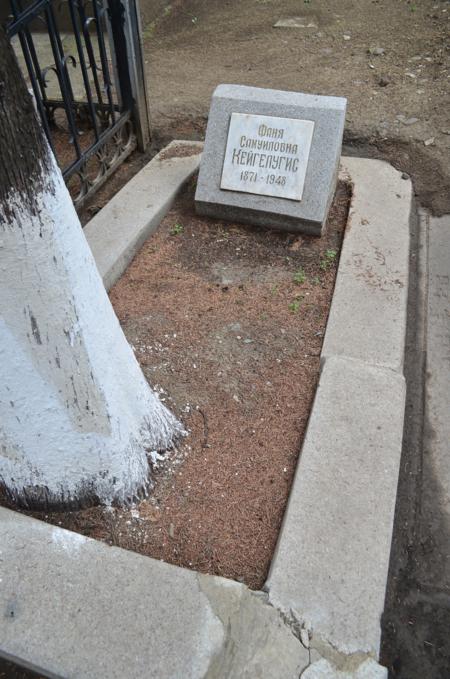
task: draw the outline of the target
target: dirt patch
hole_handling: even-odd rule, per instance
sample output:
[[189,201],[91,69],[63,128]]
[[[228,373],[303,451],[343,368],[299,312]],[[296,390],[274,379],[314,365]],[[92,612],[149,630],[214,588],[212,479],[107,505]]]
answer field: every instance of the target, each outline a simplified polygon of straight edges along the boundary
[[168,405],[182,419],[190,435],[153,470],[154,487],[149,499],[130,509],[93,508],[75,512],[34,514],[39,518],[128,549],[186,567],[239,580],[256,589],[263,586],[278,535],[318,379],[320,354],[333,289],[340,247],[347,216],[350,189],[342,182],[338,186],[323,239],[264,230],[197,217],[193,210],[194,180],[111,292],[111,299],[123,328],[148,379]]
[[[450,211],[449,173],[450,163],[450,103],[449,98],[450,56],[449,41],[450,3],[446,0],[398,0],[394,3],[383,0],[313,0],[309,2],[265,0],[189,0],[173,2],[169,0],[152,30],[144,31],[144,54],[152,69],[148,73],[151,111],[155,134],[164,142],[175,138],[202,139],[213,90],[220,83],[231,83],[347,97],[346,140],[350,143],[355,140],[359,154],[382,157],[410,174],[420,201],[438,214]],[[274,28],[276,21],[300,16],[316,21],[317,28]],[[153,4],[153,0],[141,0],[142,11]]]
[[194,155],[198,155],[200,151],[199,146],[194,144],[174,144],[170,149],[166,149],[161,152],[160,156],[161,160],[167,160],[172,158],[189,157]]

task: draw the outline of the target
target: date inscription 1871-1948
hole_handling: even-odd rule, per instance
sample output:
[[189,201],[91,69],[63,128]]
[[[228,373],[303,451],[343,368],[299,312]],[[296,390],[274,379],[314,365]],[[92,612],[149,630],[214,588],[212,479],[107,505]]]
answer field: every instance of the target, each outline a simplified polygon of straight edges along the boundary
[[314,121],[248,114],[232,113],[229,128],[221,182],[221,189],[285,198],[300,201],[302,196],[314,127]]

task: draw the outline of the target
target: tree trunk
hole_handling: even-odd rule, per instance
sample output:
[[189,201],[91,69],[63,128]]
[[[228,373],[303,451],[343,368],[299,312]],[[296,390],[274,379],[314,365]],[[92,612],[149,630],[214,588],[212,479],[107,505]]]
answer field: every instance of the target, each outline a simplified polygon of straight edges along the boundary
[[108,298],[61,174],[37,118],[33,104],[4,31],[0,29],[0,405],[0,485],[20,504],[28,506],[80,506],[96,502],[126,502],[145,492],[149,483],[147,451],[167,449],[181,432],[181,426],[150,389],[124,336]]

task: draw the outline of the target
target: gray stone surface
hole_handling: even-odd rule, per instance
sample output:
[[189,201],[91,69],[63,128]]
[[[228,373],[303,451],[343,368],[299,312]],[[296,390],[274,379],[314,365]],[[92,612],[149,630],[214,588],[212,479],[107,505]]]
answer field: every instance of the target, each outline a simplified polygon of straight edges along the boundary
[[[106,288],[109,289],[123,273],[150,234],[155,230],[170,208],[180,188],[198,168],[203,144],[197,142],[173,141],[126,184],[84,228],[84,232],[92,251]],[[192,149],[192,155],[183,155],[188,148]]]
[[217,577],[205,576],[98,542],[5,509],[0,509],[0,655],[43,672],[48,676],[99,679],[130,679],[148,677],[160,679],[254,679],[296,679],[309,662],[309,654],[283,622],[277,610],[268,605],[262,596],[251,592],[243,585]]
[[318,18],[311,14],[308,14],[308,16],[299,16],[280,19],[274,24],[274,28],[318,28]]
[[[299,231],[319,235],[323,227],[334,192],[337,176],[345,118],[346,100],[338,97],[327,97],[234,85],[219,85],[213,94],[196,194],[196,208],[199,214],[285,230]],[[256,195],[242,192],[224,190],[220,188],[230,118],[232,113],[239,113],[314,121],[315,126],[306,175],[302,200],[296,201],[286,198]]]
[[[450,214],[439,218],[429,217],[428,236],[428,285],[427,326],[426,335],[427,351],[426,355],[425,410],[426,425],[424,441],[424,452],[440,488],[440,502],[445,520],[450,527],[450,419],[449,415],[450,405]],[[450,572],[450,548],[441,550],[442,567],[448,581]]]
[[380,618],[383,611],[401,450],[405,395],[404,377],[389,370],[376,368],[357,361],[331,356],[324,364],[285,517],[266,587],[270,601],[309,630],[311,646],[335,663],[343,658],[378,657],[380,640]]
[[322,659],[309,666],[302,675],[302,679],[387,679],[388,675],[388,670],[377,663],[372,659],[366,659],[356,666],[351,669],[344,670],[339,670],[325,659]]
[[322,359],[335,355],[345,356],[402,372],[406,329],[410,235],[409,222],[412,212],[412,186],[410,180],[401,179],[401,173],[383,161],[347,157],[342,159],[341,176],[349,175],[353,184],[353,194],[348,223],[339,264],[339,271],[330,312],[322,353]]

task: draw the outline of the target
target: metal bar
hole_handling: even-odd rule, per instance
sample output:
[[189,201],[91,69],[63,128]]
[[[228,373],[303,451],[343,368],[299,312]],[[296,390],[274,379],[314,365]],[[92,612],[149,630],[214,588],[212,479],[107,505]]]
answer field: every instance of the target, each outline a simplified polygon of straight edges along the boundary
[[96,139],[99,140],[99,131],[96,113],[93,102],[89,78],[87,71],[83,48],[76,20],[76,17],[73,5],[73,0],[69,0],[69,8],[77,47],[82,74],[92,122]]
[[130,112],[124,112],[113,126],[101,133],[98,141],[87,150],[83,152],[83,156],[75,161],[62,172],[65,179],[77,172],[83,164],[99,151],[108,139],[115,135],[131,117]]
[[125,108],[131,109],[134,103],[128,64],[128,55],[127,42],[124,30],[125,16],[125,10],[121,0],[107,0],[111,29],[116,57],[117,70],[122,101]]
[[8,37],[11,38],[20,31],[23,26],[27,24],[40,13],[42,12],[45,6],[49,4],[49,0],[36,0],[35,4],[30,6],[24,10],[21,11],[20,16],[15,17],[15,20],[8,25],[6,31]]
[[103,99],[100,85],[97,73],[97,65],[89,31],[89,26],[90,20],[86,16],[84,7],[84,3],[78,0],[77,4],[80,21],[82,27],[85,45],[89,60],[89,64],[92,72],[98,103],[103,105]]
[[[82,156],[78,138],[78,133],[72,107],[73,96],[70,84],[67,86],[68,75],[63,62],[63,52],[51,6],[48,6],[45,11],[50,40],[55,62],[56,69],[61,92],[64,102],[64,107],[72,138],[72,139],[78,159]],[[56,37],[58,34],[58,40]]]
[[75,101],[70,77],[68,72],[66,60],[64,50],[61,39],[59,30],[53,11],[53,6],[51,2],[49,5],[49,12],[52,18],[53,26],[54,30],[54,34],[58,47],[58,52],[61,57],[61,64],[63,71],[64,75],[64,79],[71,101]]
[[131,110],[135,126],[140,150],[144,152],[150,141],[150,123],[147,99],[145,73],[140,30],[138,0],[108,0],[111,29],[112,34],[121,94],[124,107]]
[[144,53],[142,41],[142,35],[141,14],[139,4],[140,0],[130,0],[125,3],[128,16],[128,20],[126,26],[127,39],[129,40],[132,58],[129,64],[131,81],[135,104],[135,115],[134,115],[136,131],[140,150],[145,151],[151,140],[151,125],[148,94],[144,60]]
[[[55,152],[51,136],[46,113],[42,100],[33,68],[32,60],[27,42],[22,31],[19,31],[18,37],[20,41],[32,87],[36,105],[40,115],[43,128],[53,152]],[[11,7],[15,16],[18,16],[19,10],[15,0],[11,0]]]
[[[45,104],[50,108],[56,109],[57,108],[64,108],[64,102],[63,100],[47,98]],[[109,111],[109,104],[99,104],[94,101],[93,103],[95,111],[99,112]],[[74,101],[73,105],[76,112],[81,108],[88,108],[88,103],[83,101]],[[118,114],[121,114],[120,108],[115,104],[115,109]]]
[[46,90],[46,84],[44,78],[42,77],[42,73],[33,40],[30,31],[28,27],[24,27],[23,32],[25,36],[30,53],[31,57],[34,67],[37,79],[39,83],[42,98],[45,103],[47,99]]
[[[32,37],[27,23],[20,32],[21,32],[26,40],[30,57],[33,64],[35,74],[40,87],[41,95],[43,100],[46,101],[46,94],[45,90],[46,86],[42,73]],[[10,5],[16,19],[19,17],[20,13],[23,13],[23,9],[21,0],[10,0]],[[52,0],[46,0],[47,3]]]
[[97,34],[100,54],[101,64],[102,62],[103,77],[108,100],[110,107],[111,117],[113,124],[115,121],[115,115],[111,89],[111,81],[105,45],[100,18],[100,14],[98,10],[97,0],[92,0],[93,8],[97,26]]

